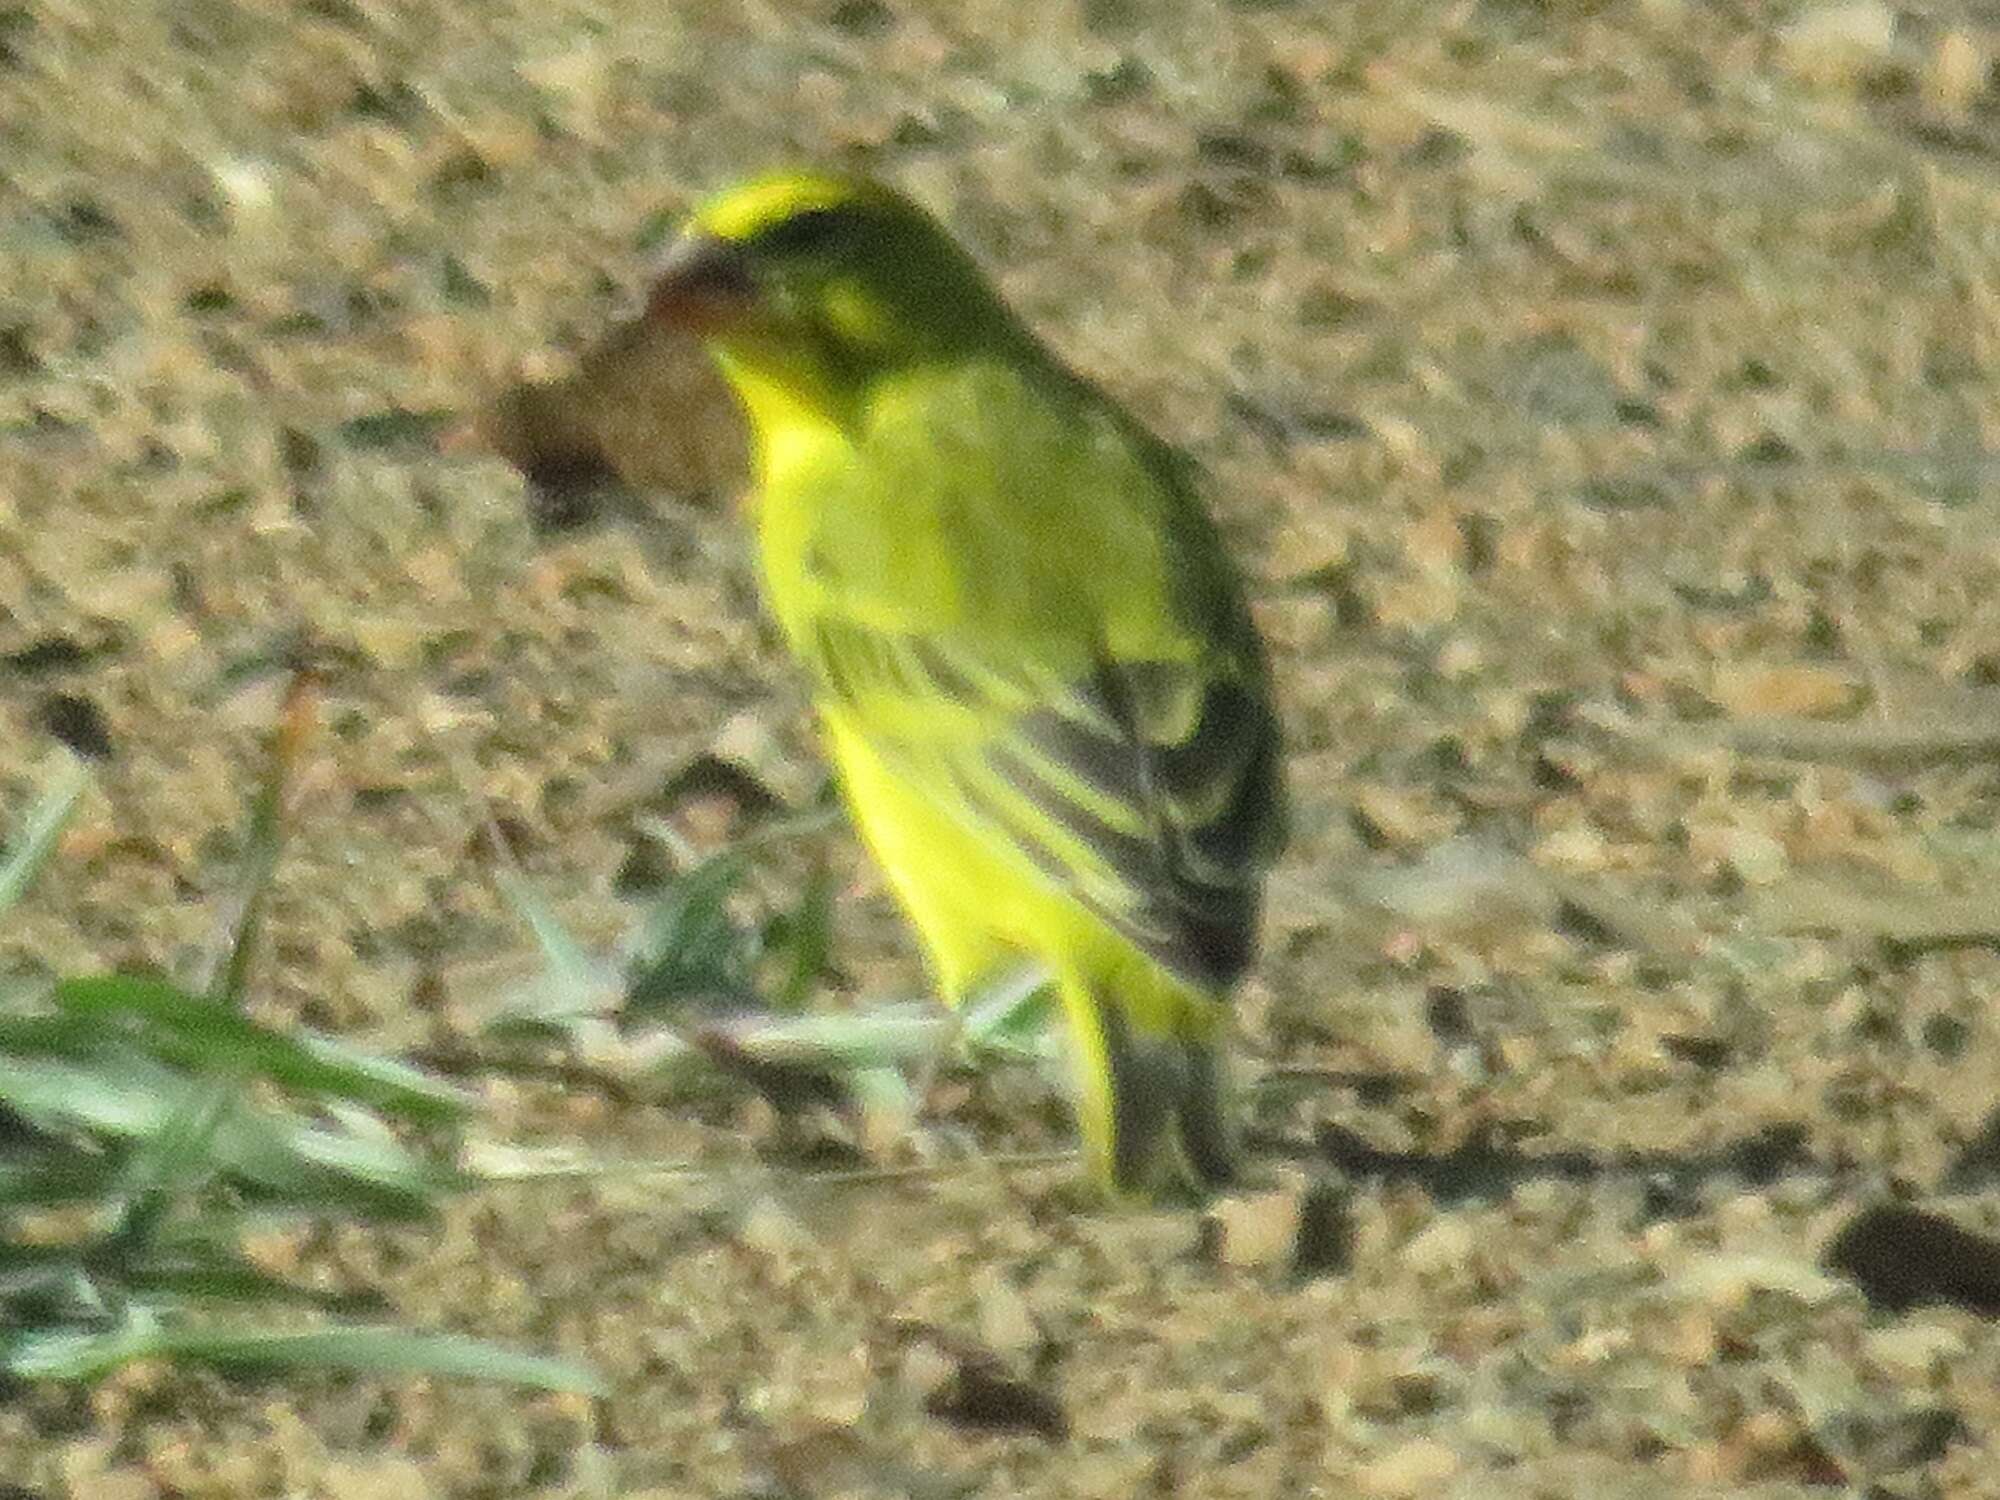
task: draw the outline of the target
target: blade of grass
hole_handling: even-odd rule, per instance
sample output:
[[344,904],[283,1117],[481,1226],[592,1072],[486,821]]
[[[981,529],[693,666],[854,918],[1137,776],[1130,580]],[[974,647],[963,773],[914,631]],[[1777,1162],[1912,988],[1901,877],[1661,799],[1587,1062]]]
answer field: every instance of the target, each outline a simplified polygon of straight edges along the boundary
[[95,1378],[133,1360],[158,1357],[193,1359],[230,1369],[260,1371],[320,1367],[369,1374],[464,1377],[545,1390],[605,1394],[605,1383],[595,1373],[573,1362],[518,1352],[460,1336],[415,1333],[388,1326],[356,1326],[294,1331],[167,1325],[150,1315],[136,1314],[117,1328],[95,1331],[38,1331],[0,1336],[0,1368],[22,1379],[77,1380]]
[[594,967],[591,954],[563,925],[530,882],[517,869],[503,866],[498,875],[498,882],[509,903],[529,926],[546,967],[557,972],[583,977]]
[[0,915],[4,915],[20,898],[54,850],[60,834],[92,777],[85,762],[68,756],[61,772],[35,801],[15,838],[10,841],[5,858],[0,860]]
[[762,1064],[840,1072],[856,1069],[883,1069],[928,1058],[951,1026],[951,1018],[936,1005],[920,1001],[883,1004],[851,1012],[803,1015],[749,1014],[720,1018],[697,1029],[696,1040],[723,1040],[734,1055]]
[[779,960],[779,972],[771,988],[775,1005],[786,1011],[797,1011],[805,1004],[814,986],[828,968],[832,938],[834,879],[823,864],[815,869],[797,903],[766,923],[760,946]]
[[178,1102],[162,1127],[127,1157],[117,1188],[126,1201],[120,1223],[104,1247],[115,1256],[133,1255],[148,1246],[163,1219],[176,1202],[190,1198],[216,1176],[223,1166],[213,1147],[227,1114],[234,1108],[242,1086],[236,1079],[221,1074],[199,1080]]
[[90,1289],[90,1278],[84,1247],[73,1245],[8,1245],[0,1248],[0,1300],[12,1313],[26,1302],[50,1307],[60,1302],[75,1307],[82,1304],[99,1305]]
[[51,1129],[76,1128],[126,1139],[148,1136],[161,1128],[187,1085],[173,1070],[132,1053],[83,1060],[45,1056],[26,1058],[10,1047],[0,1049],[0,1098],[34,1122]]
[[[202,1204],[199,1212],[176,1215],[163,1221],[155,1238],[140,1254],[108,1264],[100,1246],[84,1246],[82,1252],[94,1275],[116,1274],[123,1301],[137,1301],[169,1313],[193,1302],[236,1305],[270,1302],[340,1315],[372,1314],[381,1311],[384,1299],[374,1291],[326,1290],[297,1284],[250,1264],[241,1248],[246,1235],[254,1230],[269,1232],[276,1226],[233,1209]],[[284,1227],[295,1228],[312,1213],[304,1208],[290,1215]]]
[[505,899],[532,931],[544,971],[529,982],[509,988],[482,1023],[492,1029],[553,1027],[560,1030],[577,1020],[607,1016],[617,1009],[625,994],[625,982],[616,965],[591,952],[570,933],[533,885],[511,863],[503,860],[495,877]]
[[576,1362],[514,1350],[464,1336],[415,1332],[392,1326],[350,1326],[285,1333],[254,1329],[186,1328],[173,1331],[163,1342],[164,1352],[236,1369],[284,1369],[312,1365],[364,1374],[460,1377],[535,1389],[605,1395],[609,1389],[600,1375]]
[[168,1305],[211,1303],[236,1307],[261,1303],[297,1307],[339,1315],[380,1312],[384,1300],[376,1294],[331,1292],[297,1285],[240,1263],[216,1262],[156,1261],[148,1259],[122,1268],[134,1296]]
[[324,1213],[340,1205],[352,1214],[396,1220],[430,1219],[446,1196],[469,1185],[463,1176],[445,1165],[424,1161],[388,1135],[358,1134],[354,1130],[259,1113],[239,1115],[218,1142],[234,1169],[293,1203],[315,1205]]
[[850,1070],[845,1078],[849,1093],[867,1121],[878,1122],[877,1128],[868,1134],[879,1140],[888,1129],[901,1134],[915,1118],[919,1104],[919,1095],[901,1069],[886,1067],[863,1067]]
[[313,728],[318,706],[318,682],[310,668],[294,663],[276,728],[272,734],[266,773],[251,802],[247,824],[243,866],[216,919],[212,935],[187,987],[239,1006],[245,992],[267,893],[283,846],[295,772]]
[[[0,1055],[43,1056],[67,1060],[86,1060],[102,1052],[107,1039],[100,1025],[80,1017],[56,1013],[23,1011],[11,1013],[0,1012]],[[40,986],[39,993],[28,999],[45,999],[53,993],[53,984]]]
[[162,1241],[129,1256],[113,1235],[65,1245],[0,1245],[0,1300],[14,1326],[101,1321],[106,1302],[97,1287],[108,1280],[120,1303],[135,1301],[167,1308],[192,1299],[236,1303],[269,1300],[336,1313],[378,1308],[380,1297],[299,1286],[246,1264],[232,1236],[194,1237],[210,1226],[198,1221],[191,1226],[177,1223],[163,1231]]
[[979,988],[962,1003],[960,1040],[968,1051],[1000,1053],[1017,1057],[1040,1057],[1047,1030],[1046,1019],[1054,997],[1049,976],[1039,965],[1025,965]]
[[728,902],[747,874],[748,862],[737,845],[704,859],[672,880],[648,909],[630,948],[634,962],[625,1004],[633,1014],[672,1009],[676,1003],[710,997],[744,997],[751,994],[756,937],[733,917]]
[[[601,965],[594,955],[571,934],[520,869],[509,840],[490,807],[482,804],[484,834],[495,864],[497,881],[503,896],[532,930],[546,973],[560,980],[564,991],[587,990]],[[459,781],[477,799],[478,778],[469,761],[457,761]]]
[[[447,1168],[426,1163],[385,1135],[365,1136],[275,1110],[235,1112],[218,1127],[212,1148],[225,1170],[263,1192],[291,1202],[396,1219],[428,1218],[441,1196],[463,1185],[463,1179]],[[151,1138],[166,1128],[189,1091],[200,1086],[175,1070],[134,1051],[108,1052],[84,1062],[50,1057],[26,1059],[0,1049],[0,1097],[24,1115],[53,1129],[73,1128],[130,1142]]]
[[89,1154],[64,1144],[43,1145],[0,1164],[0,1207],[42,1210],[105,1199],[111,1195],[121,1163],[107,1154]]
[[154,1054],[187,1066],[221,1069],[261,1076],[303,1092],[337,1096],[418,1121],[435,1122],[465,1117],[477,1107],[470,1094],[396,1059],[380,1056],[304,1028],[283,1034],[248,1020],[223,1001],[203,998],[166,981],[130,976],[102,976],[58,981],[53,990],[56,1003],[72,1015],[102,1019],[122,1017],[138,1023],[139,1035]]

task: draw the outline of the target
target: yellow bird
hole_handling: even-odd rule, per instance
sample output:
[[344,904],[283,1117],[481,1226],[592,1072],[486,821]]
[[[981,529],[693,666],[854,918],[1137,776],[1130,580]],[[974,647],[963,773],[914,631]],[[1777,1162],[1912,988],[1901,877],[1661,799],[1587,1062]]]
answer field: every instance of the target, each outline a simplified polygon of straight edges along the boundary
[[648,317],[698,335],[741,400],[754,434],[758,544],[766,600],[806,672],[852,817],[919,934],[943,997],[951,1003],[1026,960],[1044,965],[1063,1003],[1075,1066],[1081,1132],[1094,1175],[1117,1191],[1147,1193],[1175,1174],[1216,1185],[1232,1168],[1222,1082],[1226,996],[1253,954],[1263,871],[1283,838],[1280,748],[1263,655],[1236,573],[1194,489],[1192,465],[1061,362],[1007,309],[972,260],[910,199],[864,178],[801,172],[765,176],[721,193],[694,213],[649,296]]

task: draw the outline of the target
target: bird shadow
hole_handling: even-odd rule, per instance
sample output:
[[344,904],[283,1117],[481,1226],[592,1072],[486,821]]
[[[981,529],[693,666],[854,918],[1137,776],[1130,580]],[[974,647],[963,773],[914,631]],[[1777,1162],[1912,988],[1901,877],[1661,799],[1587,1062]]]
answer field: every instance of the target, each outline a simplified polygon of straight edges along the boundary
[[[1718,1182],[1753,1191],[1792,1178],[1819,1176],[1830,1182],[1863,1182],[1858,1163],[1814,1151],[1806,1124],[1778,1121],[1696,1151],[1640,1150],[1597,1152],[1575,1147],[1529,1152],[1505,1143],[1502,1126],[1492,1126],[1441,1152],[1383,1149],[1348,1127],[1323,1123],[1310,1139],[1254,1132],[1244,1143],[1253,1154],[1317,1168],[1324,1180],[1309,1192],[1294,1256],[1294,1269],[1304,1275],[1338,1274],[1350,1264],[1353,1229],[1345,1204],[1354,1185],[1401,1184],[1422,1188],[1441,1208],[1500,1201],[1527,1183],[1637,1183],[1641,1193],[1631,1229],[1701,1213],[1704,1189]],[[1924,1305],[1953,1305],[1983,1318],[2000,1318],[2000,1239],[1966,1228],[1940,1212],[1893,1199],[1858,1205],[1818,1255],[1822,1267],[1853,1282],[1873,1308],[1894,1315]],[[1996,1114],[1939,1182],[1947,1193],[1990,1182],[2000,1167],[2000,1112]],[[1393,1079],[1373,1078],[1353,1081],[1394,1092]]]
[[1822,1160],[1811,1151],[1805,1125],[1781,1121],[1699,1151],[1638,1150],[1598,1153],[1575,1147],[1529,1152],[1505,1142],[1503,1125],[1489,1125],[1445,1152],[1386,1150],[1345,1125],[1323,1124],[1303,1152],[1296,1141],[1283,1142],[1286,1154],[1332,1168],[1352,1180],[1373,1180],[1416,1185],[1444,1207],[1501,1200],[1526,1183],[1551,1181],[1578,1184],[1635,1180],[1641,1187],[1640,1225],[1699,1213],[1703,1187],[1724,1179],[1753,1188],[1768,1186],[1787,1176],[1819,1174],[1832,1177],[1847,1170],[1845,1164]]

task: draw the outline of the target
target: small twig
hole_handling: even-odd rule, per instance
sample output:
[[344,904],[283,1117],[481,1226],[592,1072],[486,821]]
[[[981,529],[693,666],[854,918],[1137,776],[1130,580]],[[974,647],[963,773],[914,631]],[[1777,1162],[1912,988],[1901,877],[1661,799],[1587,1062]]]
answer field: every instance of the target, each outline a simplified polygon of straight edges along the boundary
[[1853,765],[1880,772],[1909,772],[1942,765],[1965,765],[2000,760],[2000,724],[1952,723],[1932,726],[1773,718],[1666,724],[1638,721],[1608,708],[1586,707],[1578,710],[1579,719],[1630,747],[1668,759],[1697,755],[1722,748],[1747,756]]

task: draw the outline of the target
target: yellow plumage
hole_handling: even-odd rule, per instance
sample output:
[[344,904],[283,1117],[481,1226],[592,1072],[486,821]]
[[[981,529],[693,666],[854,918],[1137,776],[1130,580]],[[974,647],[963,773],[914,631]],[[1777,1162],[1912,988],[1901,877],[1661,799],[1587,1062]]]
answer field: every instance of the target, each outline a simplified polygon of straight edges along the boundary
[[917,929],[947,1001],[1029,958],[1045,964],[1062,998],[1077,1065],[1080,1121],[1094,1172],[1119,1189],[1145,1190],[1173,1160],[1208,1182],[1226,1175],[1229,1153],[1220,1097],[1222,1000],[1252,952],[1261,871],[1279,840],[1282,820],[1276,737],[1259,646],[1229,562],[1179,458],[1051,357],[1000,303],[971,262],[919,208],[878,185],[834,175],[766,177],[723,194],[697,214],[653,296],[654,314],[701,333],[743,401],[756,438],[759,547],[766,599],[811,677],[829,748],[859,829]]

